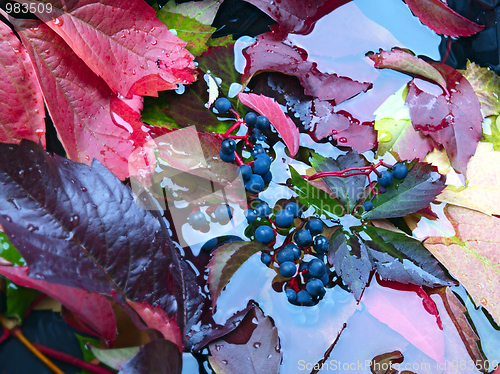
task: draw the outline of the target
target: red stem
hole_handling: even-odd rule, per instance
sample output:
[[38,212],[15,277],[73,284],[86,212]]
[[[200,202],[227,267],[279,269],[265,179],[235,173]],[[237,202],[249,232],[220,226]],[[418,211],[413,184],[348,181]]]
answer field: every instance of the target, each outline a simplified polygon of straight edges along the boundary
[[[392,166],[380,160],[377,164],[368,166],[360,167],[354,167],[350,168],[340,171],[330,171],[317,173],[311,176],[303,175],[301,176],[307,180],[313,180],[325,177],[341,177],[345,178],[350,176],[359,175],[364,175],[368,176],[372,171],[379,175],[381,173],[376,169],[381,165],[390,169]],[[354,173],[344,174],[353,171],[358,171]]]
[[241,126],[242,122],[239,118],[239,116],[238,115],[238,120],[225,132],[224,137],[227,137],[230,133],[236,129]]
[[47,356],[49,356],[58,360],[63,361],[97,374],[115,374],[115,372],[100,366],[86,362],[80,359],[59,351],[50,348],[38,343],[32,343],[38,350]]
[[42,294],[36,299],[35,300],[30,306],[26,312],[24,316],[25,320],[26,319],[39,302],[44,299],[48,295]]
[[11,335],[10,330],[9,330],[5,327],[3,325],[1,326],[3,329],[3,333],[0,337],[0,343],[1,343],[5,340]]
[[235,160],[238,166],[240,166],[244,164],[243,160],[241,158],[237,152],[235,152]]
[[237,111],[232,108],[231,107],[230,112],[236,116],[238,122],[243,122],[243,120],[241,120],[241,118],[238,113]]

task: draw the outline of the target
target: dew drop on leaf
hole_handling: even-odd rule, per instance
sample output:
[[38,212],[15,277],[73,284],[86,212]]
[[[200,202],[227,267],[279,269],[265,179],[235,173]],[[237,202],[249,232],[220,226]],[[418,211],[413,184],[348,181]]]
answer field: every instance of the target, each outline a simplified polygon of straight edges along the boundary
[[486,306],[487,304],[488,303],[486,298],[481,298],[480,301],[483,306]]
[[339,138],[338,141],[342,143],[346,143],[347,142],[347,138],[343,137]]
[[20,170],[18,174],[20,179],[24,178],[25,174],[24,170]]
[[254,348],[259,348],[261,345],[261,343],[259,342],[255,342],[253,345]]
[[61,18],[58,18],[54,19],[54,25],[58,26],[62,26],[63,24],[63,20]]
[[378,141],[384,143],[384,142],[388,142],[392,140],[392,134],[389,132],[383,130],[378,132]]

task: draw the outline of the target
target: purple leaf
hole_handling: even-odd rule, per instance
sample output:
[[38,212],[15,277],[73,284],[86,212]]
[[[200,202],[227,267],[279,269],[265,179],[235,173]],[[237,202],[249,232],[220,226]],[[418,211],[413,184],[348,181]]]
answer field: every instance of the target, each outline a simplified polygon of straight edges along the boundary
[[155,340],[141,347],[139,352],[132,358],[121,366],[120,374],[181,374],[182,370],[182,356],[175,344],[167,340]]

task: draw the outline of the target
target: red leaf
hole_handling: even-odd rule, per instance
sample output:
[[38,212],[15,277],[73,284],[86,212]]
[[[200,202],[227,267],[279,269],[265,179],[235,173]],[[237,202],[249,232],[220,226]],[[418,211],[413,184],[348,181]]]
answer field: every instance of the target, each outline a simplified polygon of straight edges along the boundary
[[278,132],[288,148],[291,156],[294,157],[298,151],[299,147],[299,131],[293,122],[283,111],[278,103],[271,98],[261,95],[239,93],[238,97],[241,103],[256,111],[262,115],[266,116]]
[[110,343],[114,341],[116,334],[116,321],[109,301],[104,297],[95,293],[90,293],[84,290],[78,289],[33,278],[28,275],[28,267],[22,267],[0,266],[0,273],[15,283],[22,286],[32,288],[40,291],[46,294],[50,297],[60,302],[69,310],[73,312],[83,321]]
[[347,77],[342,77],[335,74],[325,73],[319,71],[315,62],[307,61],[307,53],[284,43],[280,37],[271,32],[259,36],[256,43],[246,49],[245,54],[247,62],[244,73],[242,77],[242,82],[247,82],[254,74],[264,71],[275,71],[290,75],[296,76],[300,81],[306,95],[313,96],[323,100],[335,100],[336,105],[346,100],[355,96],[361,92],[365,92],[371,87],[371,83],[355,81]]
[[414,127],[425,135],[430,136],[435,142],[444,146],[453,167],[458,171],[465,174],[468,161],[474,153],[478,142],[482,135],[480,103],[467,79],[454,69],[443,64],[433,63],[434,67],[439,70],[446,80],[450,96],[441,93],[424,91],[426,82],[414,79],[409,84],[409,89],[406,101],[410,108],[410,116]]
[[[22,3],[36,5],[36,15],[58,34],[95,74],[101,77],[113,91],[128,97],[139,95],[157,96],[158,91],[177,88],[177,84],[189,84],[195,80],[193,57],[184,47],[186,43],[170,32],[167,27],[155,17],[155,11],[143,0],[118,1],[114,0],[80,0],[76,2],[62,2],[58,0],[43,1],[27,0]],[[53,11],[48,13],[46,4],[52,4]]]
[[433,30],[437,33],[454,37],[465,36],[470,36],[482,30],[485,27],[470,21],[454,11],[446,5],[443,1],[437,0],[404,0],[414,14],[419,18],[421,22]]
[[283,0],[279,1],[257,0],[244,0],[255,6],[268,15],[280,25],[280,31],[297,33],[298,34],[306,34],[311,31],[316,21],[333,10],[352,0],[325,0],[321,1],[315,0]]
[[45,124],[44,119],[45,115],[42,95],[38,84],[36,80],[33,68],[25,49],[19,40],[7,25],[0,21],[0,75],[4,78],[0,87],[0,142],[17,143],[24,138],[37,142],[41,140],[45,147]]
[[69,158],[89,165],[93,159],[99,160],[119,178],[124,179],[129,176],[128,158],[134,149],[142,146],[152,138],[141,129],[142,122],[130,115],[126,117],[123,113],[124,102],[120,107],[120,114],[130,121],[127,127],[115,125],[110,111],[115,107],[118,100],[104,81],[93,73],[50,28],[42,23],[34,21],[17,22],[17,27],[34,65],[45,99],[50,114]]

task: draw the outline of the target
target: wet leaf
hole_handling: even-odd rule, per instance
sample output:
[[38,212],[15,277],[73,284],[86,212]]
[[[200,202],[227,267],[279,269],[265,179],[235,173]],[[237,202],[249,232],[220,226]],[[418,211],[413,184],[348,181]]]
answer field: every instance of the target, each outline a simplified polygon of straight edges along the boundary
[[128,361],[140,351],[140,347],[121,348],[113,349],[101,349],[94,346],[90,345],[92,352],[99,361],[114,369],[119,370],[123,367],[121,366]]
[[461,72],[468,81],[472,87],[479,100],[483,117],[500,114],[500,98],[497,93],[500,92],[500,77],[493,71],[488,68],[482,67],[468,60],[466,70]]
[[374,208],[367,212],[363,213],[362,218],[367,219],[377,219],[401,217],[427,207],[430,202],[434,201],[439,194],[445,187],[445,177],[437,172],[437,168],[428,164],[422,163],[416,163],[412,165],[408,165],[409,172],[405,179],[401,181],[395,179],[393,183],[388,187],[387,192],[378,195],[372,200]]
[[128,361],[122,365],[119,374],[149,374],[153,373],[158,374],[181,374],[182,370],[182,356],[175,344],[167,340],[155,340],[141,347],[138,353]]
[[0,266],[0,274],[21,286],[32,288],[44,293],[63,304],[66,308],[74,313],[85,323],[106,340],[110,345],[115,340],[117,326],[114,314],[109,301],[104,297],[95,293],[90,293],[84,290],[63,285],[50,283],[44,280],[33,278],[28,275],[28,267],[18,267]]
[[258,307],[254,308],[237,327],[234,331],[220,339],[213,342],[209,345],[211,356],[209,356],[209,362],[217,374],[237,374],[241,373],[258,374],[271,374],[278,373],[282,357],[277,329],[269,317],[265,317]]
[[415,76],[429,80],[437,84],[443,88],[444,92],[448,94],[446,82],[441,73],[430,64],[408,52],[408,51],[397,48],[394,48],[390,51],[382,51],[376,54],[373,54],[368,56],[374,63],[374,68],[386,68],[396,70],[410,75]]
[[[113,91],[129,98],[133,95],[156,96],[159,91],[177,88],[177,84],[189,84],[195,80],[193,57],[184,47],[186,43],[172,34],[165,25],[156,18],[154,9],[139,0],[132,0],[124,7],[111,0],[86,0],[69,4],[54,0],[46,2],[31,0],[26,0],[25,4],[34,5],[36,16],[61,37],[64,41],[95,74],[103,79]],[[45,6],[39,5],[51,3],[53,11],[48,13]],[[56,42],[52,48],[56,48],[61,42]],[[104,47],[96,49],[95,44]]]
[[480,142],[474,156],[472,156],[467,167],[467,172],[466,187],[458,188],[452,185],[447,186],[436,199],[451,204],[475,210],[491,215],[494,214],[500,215],[500,208],[498,204],[500,200],[500,152],[493,151],[493,144]]
[[500,281],[500,262],[497,248],[500,241],[500,219],[472,210],[452,205],[444,208],[446,216],[454,227],[456,236],[448,238],[432,236],[425,240],[424,244],[433,254],[466,289],[471,296],[477,306],[485,307],[496,322],[500,324],[500,304],[498,303],[500,292],[498,285]]
[[22,266],[26,264],[24,260],[17,250],[9,241],[6,236],[4,232],[0,232],[0,257],[6,260],[10,263],[16,265]]
[[470,36],[482,30],[484,26],[479,25],[463,17],[451,9],[446,4],[439,0],[405,0],[406,3],[412,11],[420,20],[424,24],[433,30],[437,33],[454,37],[465,36]]
[[23,321],[25,316],[32,304],[36,299],[42,295],[39,291],[31,288],[24,287],[17,285],[13,282],[6,280],[5,285],[6,305],[7,307],[4,315],[9,318],[16,318],[19,322]]
[[[483,140],[486,142],[492,143],[493,145],[493,149],[496,151],[500,151],[500,116],[495,117],[492,117],[493,121],[490,126],[491,132],[490,134],[485,134],[487,133],[483,132]],[[484,120],[487,121],[488,119]]]
[[201,1],[180,3],[178,4],[174,1],[170,1],[161,9],[169,12],[183,15],[192,19],[196,20],[202,24],[207,25],[211,25],[222,2],[222,0],[205,0]]
[[482,131],[481,125],[482,117],[478,99],[467,79],[454,69],[442,64],[434,63],[433,65],[445,77],[450,94],[449,98],[444,93],[430,92],[431,88],[426,86],[424,81],[414,79],[409,84],[409,89],[406,101],[410,108],[410,114],[412,122],[416,130],[420,130],[423,134],[431,137],[435,142],[444,146],[454,169],[464,174],[469,158],[474,154],[477,143],[481,137]]
[[0,142],[13,143],[19,143],[23,138],[38,142],[40,139],[45,146],[45,113],[42,95],[36,80],[35,72],[25,48],[7,25],[0,21],[0,75],[4,78],[0,90]]
[[226,244],[218,248],[213,252],[213,256],[208,265],[209,272],[208,283],[212,300],[212,310],[215,310],[218,297],[233,275],[246,260],[256,253],[268,247],[265,246],[257,242],[245,242],[239,241]]

